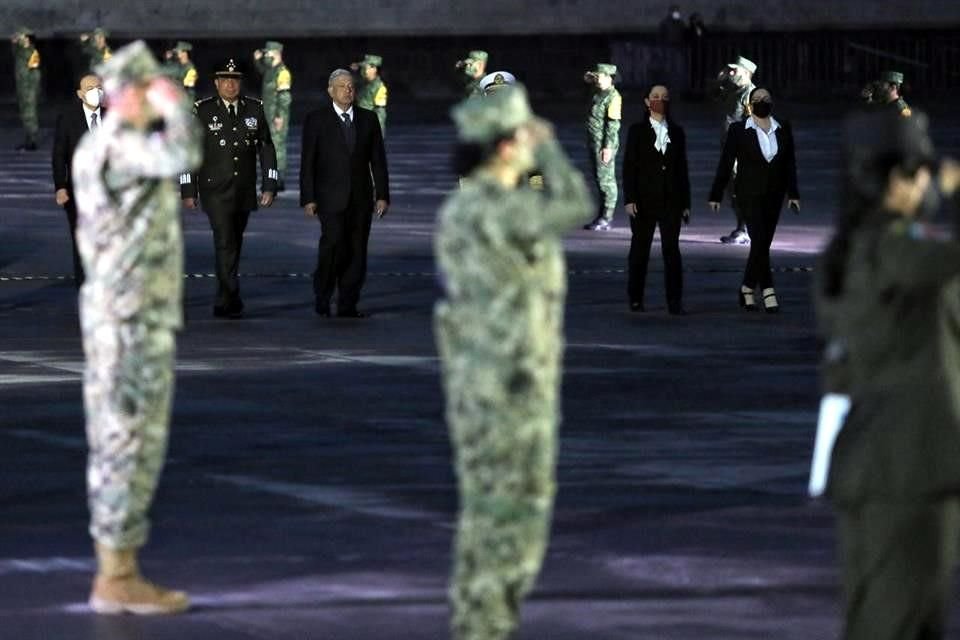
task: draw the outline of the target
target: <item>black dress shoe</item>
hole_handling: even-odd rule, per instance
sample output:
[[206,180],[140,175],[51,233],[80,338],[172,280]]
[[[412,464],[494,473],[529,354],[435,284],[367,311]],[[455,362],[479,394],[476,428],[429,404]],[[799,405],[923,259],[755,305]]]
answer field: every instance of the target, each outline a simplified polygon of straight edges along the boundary
[[645,308],[643,302],[637,301],[631,301],[629,307],[631,312],[645,312]]
[[225,306],[219,305],[214,306],[213,311],[214,317],[221,318],[239,319],[243,317],[243,310],[244,306],[242,302],[239,301]]
[[668,303],[668,314],[678,316],[684,316],[688,314],[680,302],[674,302],[672,303]]
[[338,310],[336,316],[340,318],[354,318],[358,319],[367,318],[368,314],[365,313],[356,309],[348,309],[344,310]]

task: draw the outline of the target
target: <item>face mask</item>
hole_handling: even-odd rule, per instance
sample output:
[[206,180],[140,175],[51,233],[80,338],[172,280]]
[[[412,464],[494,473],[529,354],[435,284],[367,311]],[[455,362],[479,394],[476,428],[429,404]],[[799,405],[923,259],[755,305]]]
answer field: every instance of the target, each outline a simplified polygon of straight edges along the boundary
[[90,106],[95,107],[99,107],[101,102],[102,94],[102,90],[98,88],[93,88],[84,93],[84,101]]
[[652,113],[662,114],[666,114],[668,107],[669,102],[664,100],[656,99],[651,99],[649,102],[649,108]]
[[771,115],[773,106],[772,102],[766,101],[763,101],[752,104],[752,114],[760,118],[766,118]]

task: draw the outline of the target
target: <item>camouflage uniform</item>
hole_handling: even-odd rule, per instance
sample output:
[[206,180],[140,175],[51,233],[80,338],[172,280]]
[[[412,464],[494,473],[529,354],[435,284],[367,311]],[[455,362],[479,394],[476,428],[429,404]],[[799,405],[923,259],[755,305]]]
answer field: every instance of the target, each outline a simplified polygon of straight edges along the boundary
[[357,105],[361,108],[367,109],[375,112],[379,120],[382,133],[385,137],[385,127],[387,115],[386,111],[388,95],[388,90],[379,73],[372,81],[368,82],[364,76],[365,67],[370,66],[375,67],[379,70],[382,66],[382,57],[378,55],[366,54],[360,65],[360,73],[355,81],[357,88]]
[[[201,157],[200,137],[186,98],[181,93],[179,103],[164,108],[163,129],[146,135],[124,124],[114,111],[105,117],[100,128],[84,136],[75,154],[73,168],[78,213],[77,242],[88,278],[80,291],[81,326],[87,363],[83,380],[89,450],[87,475],[92,537],[99,543],[115,549],[136,548],[145,544],[149,526],[147,514],[165,457],[173,381],[174,333],[182,324],[183,243],[179,219],[180,197],[173,179],[186,167],[197,167]],[[110,85],[124,80],[109,62],[98,69],[103,75],[108,95],[112,93]],[[136,50],[159,70],[142,41]]]
[[[290,124],[290,118],[292,75],[285,64],[272,65],[267,58],[273,52],[282,52],[283,47],[281,43],[269,40],[264,47],[263,54],[255,63],[263,78],[261,96],[264,112],[276,151],[277,169],[279,175],[278,188],[284,185],[287,166],[287,140]],[[273,120],[278,117],[283,119],[282,127],[277,128]]]
[[177,54],[182,51],[188,53],[192,51],[192,46],[189,42],[178,41],[175,47],[172,51],[175,57],[170,62],[168,68],[169,75],[179,83],[190,100],[195,101],[196,85],[198,78],[198,74],[195,66],[190,59],[184,64],[178,59]]
[[[608,223],[612,221],[618,196],[618,188],[616,176],[616,156],[619,146],[619,134],[622,116],[622,97],[614,86],[604,91],[597,89],[594,94],[586,125],[590,155],[590,164],[596,185],[602,197],[600,201],[596,219]],[[616,66],[607,64],[599,64],[595,72],[614,76],[616,72]],[[614,154],[609,164],[603,164],[600,160],[600,154],[603,149],[610,149]]]
[[25,132],[25,141],[24,148],[35,149],[39,131],[38,112],[38,102],[41,83],[41,62],[39,53],[34,45],[26,47],[21,45],[22,38],[33,35],[29,29],[21,29],[17,34],[19,40],[13,43],[13,52],[15,64],[15,80],[20,118]]
[[458,63],[458,67],[463,69],[465,83],[464,92],[464,97],[467,98],[482,95],[482,91],[480,84],[482,77],[475,77],[478,63],[486,63],[490,55],[486,51],[478,50],[474,50],[469,52],[467,57]]
[[[885,71],[881,74],[879,82],[883,85],[885,91],[888,84],[895,84],[898,88],[898,92],[905,79],[903,73],[898,71]],[[886,103],[888,107],[896,113],[904,117],[911,117],[913,112],[903,97],[899,97],[894,101]]]
[[108,32],[101,28],[97,28],[91,33],[87,39],[81,41],[81,48],[88,59],[88,68],[92,70],[97,66],[109,60],[113,55],[109,45],[105,45],[102,49],[97,48],[95,41],[96,37],[102,35],[105,39],[108,35]]
[[[533,586],[547,547],[554,494],[566,276],[561,235],[585,221],[591,207],[585,184],[555,141],[540,144],[535,158],[546,179],[547,189],[538,192],[523,186],[510,190],[483,174],[474,173],[442,206],[435,246],[438,263],[445,279],[446,299],[436,304],[435,329],[442,364],[447,420],[455,453],[460,502],[453,575],[449,593],[452,609],[452,637],[456,640],[496,640],[505,638],[517,627],[521,600]],[[487,120],[488,139],[502,131],[496,129],[532,116],[524,98],[519,108],[508,95],[522,91],[513,88],[481,101],[469,100],[453,112],[466,142],[477,120]],[[473,117],[482,110],[490,117]]]

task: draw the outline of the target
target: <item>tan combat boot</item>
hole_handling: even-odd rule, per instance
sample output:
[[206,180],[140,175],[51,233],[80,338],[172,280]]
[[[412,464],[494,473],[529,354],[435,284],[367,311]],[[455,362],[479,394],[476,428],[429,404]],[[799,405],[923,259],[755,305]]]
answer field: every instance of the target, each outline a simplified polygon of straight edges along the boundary
[[120,614],[126,612],[141,615],[173,614],[182,612],[188,609],[190,604],[187,594],[181,591],[172,591],[153,584],[143,578],[139,573],[136,549],[112,549],[97,543],[96,550],[98,565],[98,572],[95,578],[89,604],[95,612],[103,614]]

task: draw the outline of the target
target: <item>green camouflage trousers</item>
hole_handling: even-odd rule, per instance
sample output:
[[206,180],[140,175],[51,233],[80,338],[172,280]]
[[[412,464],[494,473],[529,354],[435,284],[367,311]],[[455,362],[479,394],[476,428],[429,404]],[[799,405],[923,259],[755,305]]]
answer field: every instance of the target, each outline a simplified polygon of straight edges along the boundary
[[38,108],[39,85],[32,83],[26,83],[22,90],[18,83],[17,94],[20,118],[26,134],[27,138],[32,141],[36,141],[39,131]]
[[599,157],[601,149],[592,142],[588,146],[590,153],[591,171],[594,177],[596,186],[601,196],[598,203],[598,217],[602,217],[609,222],[612,221],[618,197],[618,186],[616,176],[616,152],[608,165],[601,163]]
[[[524,393],[511,392],[499,369],[477,365],[447,375],[447,417],[454,446],[460,496],[460,510],[454,550],[454,566],[449,595],[452,608],[451,628],[453,640],[502,640],[517,628],[521,601],[532,588],[541,567],[548,543],[555,487],[557,417],[551,385],[535,385]],[[502,393],[488,393],[499,385]]]
[[152,501],[166,454],[174,377],[173,372],[175,343],[173,330],[136,323],[104,323],[85,333],[83,342],[87,361],[84,379],[84,392],[89,450],[87,474],[89,507],[91,515],[90,534],[98,542],[112,548],[138,548],[146,542],[149,526],[147,511]]
[[268,119],[272,139],[275,148],[277,161],[277,169],[280,181],[284,183],[286,179],[287,159],[287,140],[289,132],[289,117],[284,118],[283,126],[278,129],[274,124],[272,117]]

